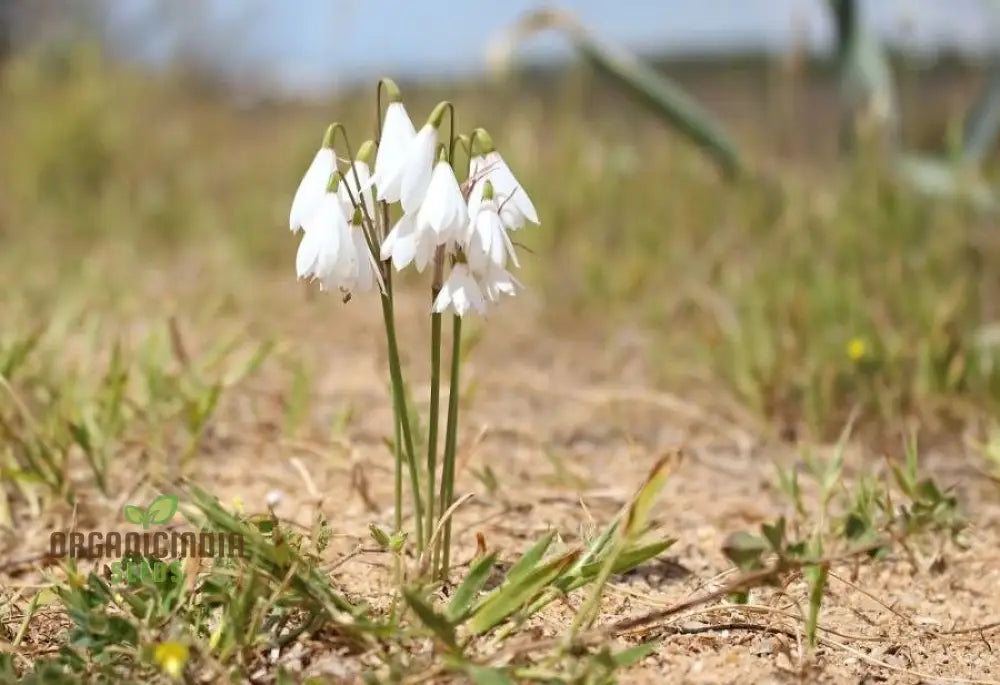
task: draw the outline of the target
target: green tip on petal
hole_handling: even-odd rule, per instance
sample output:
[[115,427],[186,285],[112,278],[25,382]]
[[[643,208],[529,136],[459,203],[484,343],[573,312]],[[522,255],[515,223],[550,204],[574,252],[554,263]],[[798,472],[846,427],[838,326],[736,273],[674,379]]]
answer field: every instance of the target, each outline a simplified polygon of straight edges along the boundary
[[487,154],[496,150],[491,135],[483,128],[476,128],[472,135],[472,155],[479,156]]
[[363,220],[362,216],[362,212],[360,208],[355,208],[351,218],[352,225],[361,225]]
[[485,201],[494,199],[494,189],[492,183],[487,179],[484,184],[482,199]]
[[442,162],[440,161],[448,162],[448,152],[447,148],[443,144],[439,144],[437,152],[437,161]]
[[450,103],[447,101],[442,101],[435,106],[428,118],[427,123],[436,129],[439,129],[443,119],[446,110],[450,107]]
[[332,193],[337,191],[340,181],[341,175],[339,171],[334,171],[336,172],[331,173],[327,186],[327,192]]
[[332,123],[327,128],[324,134],[321,147],[325,149],[333,149],[333,138],[338,127],[338,123]]
[[358,150],[357,157],[357,161],[364,162],[370,166],[371,166],[375,158],[376,148],[374,141],[370,140],[367,140],[362,143]]
[[402,102],[402,97],[401,92],[395,81],[387,77],[383,77],[380,81],[381,86],[384,88],[389,103],[393,103]]

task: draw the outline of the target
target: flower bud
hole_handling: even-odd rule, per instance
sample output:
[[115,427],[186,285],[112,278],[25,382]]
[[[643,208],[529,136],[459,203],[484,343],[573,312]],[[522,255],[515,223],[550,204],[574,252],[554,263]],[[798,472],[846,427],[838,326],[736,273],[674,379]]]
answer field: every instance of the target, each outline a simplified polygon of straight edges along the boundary
[[472,138],[472,149],[471,151],[473,156],[483,156],[496,150],[493,140],[489,133],[483,128],[478,128],[473,131]]
[[355,160],[363,162],[370,167],[374,161],[376,152],[376,147],[373,140],[366,140],[360,146]]
[[397,84],[391,78],[383,77],[380,82],[385,91],[389,103],[402,102],[402,97],[401,92]]
[[333,149],[333,138],[338,127],[338,123],[331,123],[326,130],[323,137],[321,147],[325,149]]
[[436,130],[440,128],[445,112],[450,105],[449,101],[442,101],[435,106],[427,120],[427,124],[432,126]]

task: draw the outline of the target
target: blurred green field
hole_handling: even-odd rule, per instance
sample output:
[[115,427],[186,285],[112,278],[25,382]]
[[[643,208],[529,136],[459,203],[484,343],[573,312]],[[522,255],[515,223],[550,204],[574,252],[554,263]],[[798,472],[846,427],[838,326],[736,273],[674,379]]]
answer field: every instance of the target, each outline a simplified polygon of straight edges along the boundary
[[[897,435],[901,420],[917,417],[929,433],[979,425],[1000,402],[1000,334],[996,293],[1000,261],[995,219],[963,206],[925,199],[893,184],[876,153],[838,160],[837,116],[828,70],[785,62],[733,67],[678,66],[680,80],[736,131],[758,175],[729,184],[688,144],[585,69],[445,88],[404,86],[416,119],[441,95],[455,99],[463,116],[494,131],[524,183],[536,196],[544,226],[518,235],[529,249],[524,280],[545,299],[552,336],[570,321],[595,332],[635,324],[649,335],[648,352],[665,385],[682,389],[691,378],[716,384],[720,393],[750,407],[783,434],[831,439],[855,409],[874,434]],[[6,338],[16,335],[14,311],[44,312],[71,294],[96,308],[151,268],[209,260],[192,286],[218,296],[263,273],[289,278],[295,246],[284,229],[290,193],[330,119],[344,121],[353,132],[372,128],[373,91],[352,92],[323,105],[237,104],[215,88],[176,74],[151,75],[105,62],[98,50],[83,46],[62,54],[16,57],[4,70],[0,100],[0,233]],[[918,147],[949,140],[949,104],[961,106],[979,77],[950,65],[937,74],[903,73],[904,136]]]

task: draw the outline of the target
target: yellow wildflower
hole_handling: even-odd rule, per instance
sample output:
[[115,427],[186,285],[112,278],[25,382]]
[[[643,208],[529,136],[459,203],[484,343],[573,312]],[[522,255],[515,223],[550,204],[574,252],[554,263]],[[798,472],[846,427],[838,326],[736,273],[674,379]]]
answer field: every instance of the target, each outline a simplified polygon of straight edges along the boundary
[[849,359],[854,362],[857,362],[868,356],[868,346],[865,340],[859,337],[853,337],[848,343],[846,347],[846,353]]
[[189,650],[187,646],[178,642],[170,641],[158,644],[154,651],[154,660],[167,675],[174,679],[179,679],[188,660]]

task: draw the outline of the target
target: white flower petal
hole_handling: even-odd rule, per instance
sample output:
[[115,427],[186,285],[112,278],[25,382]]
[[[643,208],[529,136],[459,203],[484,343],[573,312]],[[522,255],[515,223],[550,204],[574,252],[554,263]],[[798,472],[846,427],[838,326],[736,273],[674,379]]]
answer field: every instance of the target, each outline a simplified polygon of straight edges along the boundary
[[431,230],[435,235],[436,244],[442,245],[451,240],[459,239],[468,221],[468,210],[457,179],[450,165],[444,161],[439,161],[435,166],[424,200],[417,214],[417,222],[418,230]]
[[383,242],[379,255],[382,260],[391,259],[393,264],[397,271],[401,270],[413,261],[416,251],[415,221],[413,216],[404,214],[390,231]]
[[470,312],[485,313],[486,305],[483,294],[478,284],[471,274],[467,265],[462,263],[454,265],[439,294],[435,300],[433,308],[435,312],[443,312],[450,308],[459,316],[464,316]]
[[301,279],[309,277],[313,275],[319,258],[319,232],[313,232],[311,233],[305,233],[299,245],[296,255],[296,269],[297,277]]
[[526,217],[512,198],[503,197],[501,199],[499,212],[503,225],[509,230],[516,230],[522,228],[526,221]]
[[416,135],[408,150],[401,180],[400,198],[404,213],[415,213],[423,201],[431,179],[437,133],[433,126],[427,123]]
[[491,181],[498,192],[511,199],[527,220],[537,224],[538,220],[537,213],[530,199],[502,157],[497,151],[486,154],[485,162],[489,170],[488,175]]
[[314,157],[301,180],[293,198],[289,216],[289,228],[294,232],[300,229],[316,209],[326,192],[330,176],[335,171],[335,158],[333,150],[328,148],[321,148]]
[[[506,230],[501,230],[501,235],[507,255],[511,260],[515,267],[520,268],[519,262],[517,258],[514,246]],[[498,265],[500,266],[505,266],[505,262]]]
[[351,249],[347,224],[340,202],[335,193],[326,193],[323,198],[320,205],[303,227],[307,236],[313,234],[318,242],[318,257],[311,275],[317,278],[326,281],[341,271],[345,257],[349,257]]
[[[470,192],[467,209],[469,217],[476,217],[479,213],[485,186],[485,180],[479,180],[474,182]],[[470,172],[470,178],[475,178],[474,174]]]
[[445,281],[434,302],[432,308],[433,311],[437,313],[442,313],[447,310],[451,303],[453,285],[450,279]]
[[414,260],[414,264],[418,272],[422,273],[430,262],[434,253],[436,246],[436,242],[433,234],[428,232],[419,232],[415,233],[416,249]]
[[484,273],[480,275],[480,280],[484,293],[489,300],[494,302],[498,301],[501,295],[507,295],[512,296],[516,295],[516,289],[524,287],[514,276],[504,269],[499,267],[495,267],[490,268]]
[[377,199],[396,203],[400,198],[402,176],[409,150],[415,136],[415,130],[403,104],[398,102],[388,104],[383,122],[382,135],[378,145],[375,162],[374,172],[369,182],[377,187]]

